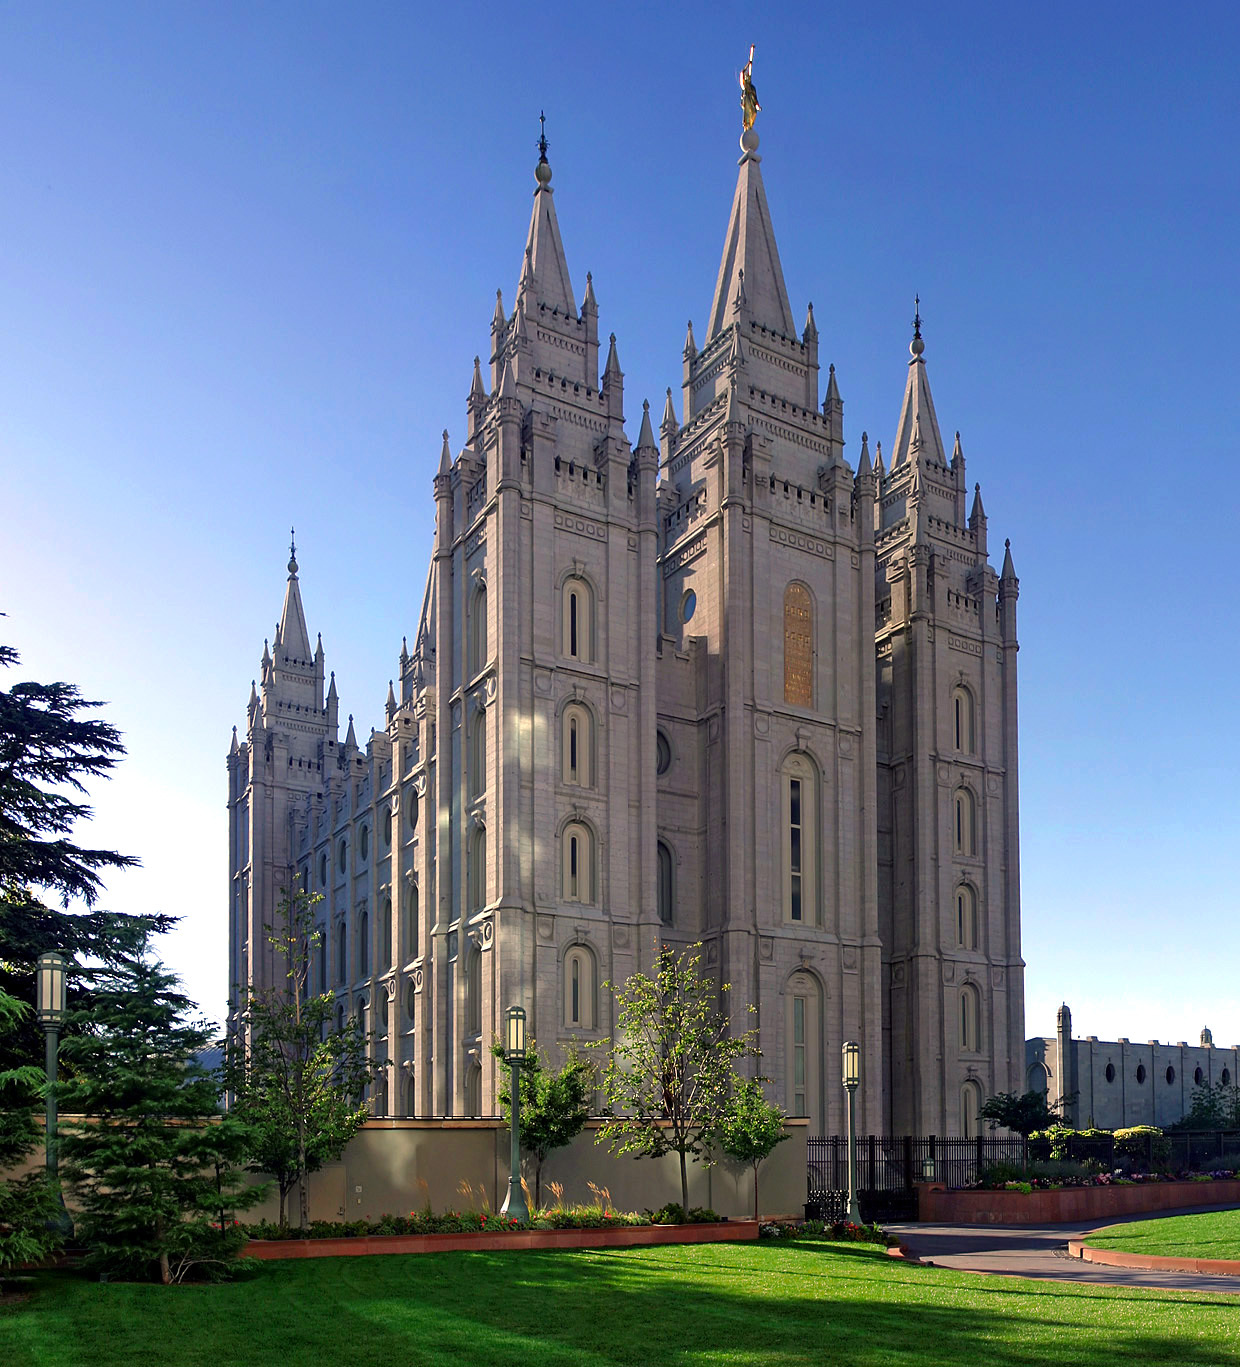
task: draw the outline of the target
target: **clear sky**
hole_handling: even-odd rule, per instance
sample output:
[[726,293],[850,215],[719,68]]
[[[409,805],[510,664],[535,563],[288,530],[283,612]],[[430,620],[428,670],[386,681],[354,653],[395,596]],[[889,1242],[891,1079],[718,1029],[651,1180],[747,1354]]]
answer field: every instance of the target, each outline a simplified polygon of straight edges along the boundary
[[403,634],[414,635],[432,537],[431,478],[446,425],[460,447],[473,354],[486,351],[496,287],[513,300],[528,219],[540,108],[546,110],[559,220],[578,298],[592,270],[603,333],[616,332],[634,441],[642,400],[679,384],[685,320],[707,315],[735,178],[738,68],[755,41],[764,177],[795,314],[814,301],[823,364],[836,363],[851,462],[863,429],[889,445],[900,409],[914,291],[921,293],[929,375],[945,436],[961,429],[970,481],[981,480],[993,548],[1011,537],[1020,594],[1022,874],[1028,1034],[1051,1033],[1059,1000],[1071,1003],[1078,1033],[1194,1041],[1207,1023],[1221,1045],[1240,1041],[1236,970],[1238,824],[1236,466],[1240,453],[1235,337],[1240,316],[1240,10],[1233,4],[710,5],[40,4],[0,4],[0,514],[0,631],[24,655],[20,676],[74,680],[124,731],[130,755],[97,799],[89,839],[141,856],[142,870],[111,880],[108,905],[181,915],[164,953],[206,1011],[218,1018],[226,996],[226,751],[282,603],[289,524],[296,524],[304,605],[362,737],[378,723]]

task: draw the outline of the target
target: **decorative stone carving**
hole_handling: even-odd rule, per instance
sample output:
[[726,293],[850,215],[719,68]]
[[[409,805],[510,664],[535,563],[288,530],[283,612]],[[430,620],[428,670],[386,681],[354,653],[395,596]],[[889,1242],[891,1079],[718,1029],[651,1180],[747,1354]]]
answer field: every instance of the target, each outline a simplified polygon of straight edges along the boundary
[[546,915],[539,915],[537,918],[537,933],[540,940],[546,941],[550,941],[554,938],[555,928],[554,917]]

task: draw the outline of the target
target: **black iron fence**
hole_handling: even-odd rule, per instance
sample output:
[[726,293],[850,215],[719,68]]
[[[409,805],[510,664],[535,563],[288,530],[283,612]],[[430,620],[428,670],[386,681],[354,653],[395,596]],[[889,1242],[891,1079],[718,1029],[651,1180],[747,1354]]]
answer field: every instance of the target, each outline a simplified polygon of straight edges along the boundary
[[[1000,1163],[1021,1167],[1051,1157],[1049,1141],[989,1133],[970,1138],[933,1136],[857,1136],[857,1195],[863,1220],[907,1219],[916,1217],[915,1183],[933,1181],[955,1189],[975,1183],[984,1170]],[[1070,1136],[1065,1157],[1080,1162],[1092,1159],[1105,1167],[1149,1171],[1209,1171],[1224,1168],[1240,1171],[1240,1130],[1134,1136],[1117,1144],[1114,1135]],[[812,1136],[807,1139],[808,1183],[806,1214],[811,1218],[842,1220],[847,1214],[848,1150],[845,1136]]]

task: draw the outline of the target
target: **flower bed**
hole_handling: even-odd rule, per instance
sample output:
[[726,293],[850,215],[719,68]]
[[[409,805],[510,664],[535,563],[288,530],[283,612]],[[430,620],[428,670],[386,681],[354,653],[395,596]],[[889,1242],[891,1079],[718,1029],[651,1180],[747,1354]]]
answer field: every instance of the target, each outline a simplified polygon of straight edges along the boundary
[[541,1228],[509,1224],[494,1216],[484,1227],[451,1233],[388,1235],[360,1235],[283,1239],[253,1238],[243,1251],[245,1256],[263,1259],[308,1258],[390,1254],[413,1254],[467,1250],[496,1251],[538,1249],[621,1247],[757,1240],[758,1222],[723,1220],[706,1224],[654,1225],[647,1223],[568,1228]]
[[1087,1184],[1024,1191],[1025,1184],[1015,1184],[1017,1189],[987,1190],[948,1190],[930,1185],[918,1187],[918,1219],[923,1222],[981,1224],[1034,1225],[1107,1220],[1122,1215],[1200,1206],[1240,1204],[1240,1180],[1230,1177],[1211,1180],[1160,1179],[1148,1175],[1141,1180],[1101,1182],[1090,1178]]
[[820,1220],[807,1220],[799,1222],[789,1221],[762,1222],[759,1237],[766,1239],[778,1239],[786,1241],[793,1239],[872,1243],[886,1247],[896,1242],[882,1230],[878,1224],[857,1224],[850,1221],[839,1221],[829,1224]]

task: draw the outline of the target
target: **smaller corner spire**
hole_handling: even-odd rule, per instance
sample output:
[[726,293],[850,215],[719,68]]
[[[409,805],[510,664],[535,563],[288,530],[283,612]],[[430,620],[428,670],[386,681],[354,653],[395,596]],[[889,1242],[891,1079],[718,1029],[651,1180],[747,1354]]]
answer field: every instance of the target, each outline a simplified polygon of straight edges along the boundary
[[358,745],[355,731],[353,715],[349,714],[348,721],[348,725],[345,742],[346,747],[352,749],[357,749]]
[[976,483],[973,502],[969,518],[970,527],[976,530],[978,523],[985,521],[985,513],[980,490],[980,483]]
[[334,671],[331,671],[330,678],[328,695],[328,700],[331,701],[338,699],[338,693],[336,684]]
[[506,319],[502,299],[502,290],[497,287],[496,294],[496,302],[492,322],[492,333],[501,331],[506,325]]
[[393,719],[397,710],[396,700],[394,690],[394,681],[390,679],[386,705],[387,718],[389,722]]
[[651,449],[657,449],[650,418],[650,406],[648,400],[643,400],[643,413],[636,450]]
[[669,431],[676,432],[680,428],[673,403],[672,390],[668,387],[666,393],[666,400],[661,425],[661,431],[665,432]]
[[229,754],[231,756],[237,755],[239,751],[239,744],[237,727],[234,725],[232,729],[232,736]]
[[588,271],[586,278],[587,283],[581,310],[582,315],[591,310],[596,316],[598,311],[597,302],[592,282],[592,273]]
[[693,329],[692,319],[687,322],[686,338],[684,348],[684,357],[688,359],[696,357],[697,349]]
[[605,377],[620,377],[622,373],[619,366],[615,332],[609,336],[609,349],[605,369]]
[[469,395],[470,403],[477,403],[485,401],[486,393],[482,378],[480,363],[480,357],[475,355],[473,365],[473,373]]
[[441,476],[451,474],[452,460],[448,429],[445,428],[442,433],[442,439],[441,458],[438,472]]
[[814,307],[811,301],[808,305],[805,325],[803,331],[803,341],[807,344],[818,340],[819,335],[814,316]]
[[516,383],[509,357],[505,357],[499,386],[497,392],[498,398],[502,400],[518,399]]
[[1017,580],[1010,548],[1010,538],[1005,541],[1005,553],[1000,578],[1002,582],[1010,583]]

